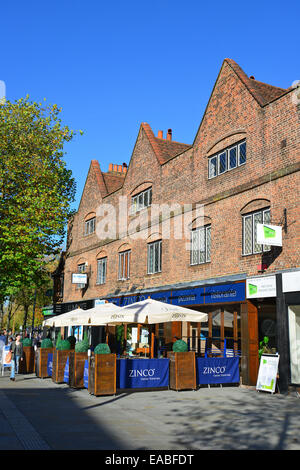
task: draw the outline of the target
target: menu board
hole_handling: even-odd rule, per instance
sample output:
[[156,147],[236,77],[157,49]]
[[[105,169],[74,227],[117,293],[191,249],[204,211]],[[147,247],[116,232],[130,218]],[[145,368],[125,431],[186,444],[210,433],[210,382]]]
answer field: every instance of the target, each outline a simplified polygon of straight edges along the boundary
[[257,381],[256,388],[258,390],[274,393],[275,391],[277,374],[278,370],[279,356],[278,354],[273,355],[271,354],[262,354],[261,358],[260,363]]

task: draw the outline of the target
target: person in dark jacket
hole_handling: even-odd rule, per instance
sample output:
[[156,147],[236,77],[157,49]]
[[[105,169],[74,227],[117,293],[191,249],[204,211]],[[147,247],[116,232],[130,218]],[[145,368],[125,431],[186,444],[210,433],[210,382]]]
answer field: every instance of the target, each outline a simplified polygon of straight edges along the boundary
[[12,342],[11,345],[12,360],[11,363],[11,371],[10,380],[15,381],[15,373],[18,373],[19,367],[19,363],[20,359],[22,362],[23,358],[23,345],[21,341],[21,335],[17,334],[15,341]]

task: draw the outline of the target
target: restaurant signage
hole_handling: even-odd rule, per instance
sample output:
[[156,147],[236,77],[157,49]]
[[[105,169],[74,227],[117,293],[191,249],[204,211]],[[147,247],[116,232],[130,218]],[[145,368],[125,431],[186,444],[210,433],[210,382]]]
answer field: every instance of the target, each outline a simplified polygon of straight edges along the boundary
[[88,359],[86,359],[84,365],[84,377],[83,379],[84,383],[84,387],[88,389],[89,370]]
[[234,302],[241,301],[245,300],[245,283],[230,283],[232,284],[216,285],[205,287],[205,304],[217,303]]
[[168,387],[169,383],[169,359],[121,359],[117,361],[117,388],[147,388]]
[[64,381],[65,383],[69,383],[69,358],[68,356],[64,370]]
[[263,224],[258,223],[257,226],[257,243],[265,245],[278,246],[282,246],[282,227],[278,226]]
[[276,297],[276,276],[266,276],[264,277],[260,277],[247,279],[246,284],[247,298],[251,299],[252,298]]
[[197,370],[197,382],[199,385],[203,384],[212,384],[235,383],[239,383],[240,379],[239,370],[239,357],[231,357],[229,358],[197,358],[196,366]]
[[133,303],[145,300],[149,298],[163,302],[169,303],[180,306],[198,305],[216,303],[239,302],[244,301],[246,297],[244,282],[239,282],[237,283],[232,283],[215,285],[203,287],[199,287],[183,289],[177,289],[166,291],[142,294],[138,294],[108,299],[108,302],[112,302],[121,307],[129,305]]

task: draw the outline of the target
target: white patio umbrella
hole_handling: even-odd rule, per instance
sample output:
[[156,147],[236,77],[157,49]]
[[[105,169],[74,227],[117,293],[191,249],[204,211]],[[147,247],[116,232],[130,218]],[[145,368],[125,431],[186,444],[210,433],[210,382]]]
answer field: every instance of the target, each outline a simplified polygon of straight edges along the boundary
[[137,315],[133,312],[122,311],[122,308],[110,303],[100,305],[88,310],[90,314],[90,321],[89,325],[93,326],[98,325],[114,325],[132,323],[143,322],[139,319],[143,317],[137,318]]
[[132,315],[132,317],[136,323],[145,323],[152,324],[176,321],[197,322],[206,322],[208,318],[208,314],[183,307],[162,302],[150,298],[145,300],[128,305],[120,308],[117,315]]
[[88,325],[89,318],[91,317],[87,314],[87,310],[82,309],[78,308],[66,313],[48,319],[43,322],[43,326],[59,327],[70,326]]
[[93,308],[86,310],[79,308],[76,309],[46,320],[43,322],[43,326],[52,326],[56,327],[73,326],[103,326],[107,324],[107,318],[121,308],[111,303],[106,303],[104,304],[100,304]]

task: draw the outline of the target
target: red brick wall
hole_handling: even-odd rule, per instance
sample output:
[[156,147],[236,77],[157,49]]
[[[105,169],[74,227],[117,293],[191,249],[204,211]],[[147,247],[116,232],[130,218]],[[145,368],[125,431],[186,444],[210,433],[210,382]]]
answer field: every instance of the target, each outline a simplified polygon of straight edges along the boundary
[[[250,93],[228,64],[224,62],[192,148],[161,166],[145,133],[141,127],[128,169],[123,188],[103,198],[103,202],[118,206],[118,196],[127,196],[129,210],[131,195],[152,183],[153,193],[153,203],[204,203],[205,215],[210,218],[212,243],[211,250],[211,262],[196,266],[190,266],[190,254],[185,248],[186,240],[162,240],[162,273],[147,276],[147,240],[118,239],[110,242],[100,242],[95,234],[83,237],[84,219],[89,212],[96,211],[102,200],[99,187],[91,168],[71,233],[72,239],[65,265],[65,280],[64,301],[73,301],[126,292],[134,286],[138,289],[155,286],[161,286],[179,282],[187,282],[240,273],[251,275],[258,274],[257,265],[267,262],[266,274],[278,270],[299,267],[299,221],[300,209],[299,198],[300,114],[289,93],[262,108]],[[272,222],[276,225],[283,221],[283,210],[287,209],[288,230],[283,235],[283,250],[272,250],[271,254],[262,258],[262,254],[242,256],[242,221],[241,212],[246,205],[260,199],[270,200]],[[208,156],[241,139],[247,138],[247,163],[208,181]],[[71,285],[71,273],[76,271],[78,262],[83,260],[87,261],[90,269],[89,288],[83,293]],[[131,275],[129,281],[118,281],[118,251],[125,242],[131,249]],[[97,255],[108,257],[106,285],[96,286]],[[129,223],[138,220],[136,216],[128,215]],[[154,229],[157,239],[161,231],[161,226]]]

